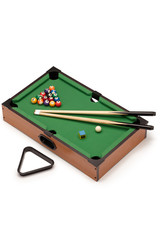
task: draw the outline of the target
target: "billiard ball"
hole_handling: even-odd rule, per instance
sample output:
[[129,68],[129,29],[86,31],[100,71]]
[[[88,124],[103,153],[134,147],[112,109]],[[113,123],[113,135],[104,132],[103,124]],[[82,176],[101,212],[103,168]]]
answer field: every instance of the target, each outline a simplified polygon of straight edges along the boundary
[[54,99],[55,103],[56,101],[60,101],[59,97],[55,97]]
[[54,93],[56,93],[56,90],[51,90],[52,95]]
[[54,101],[50,101],[49,104],[51,107],[54,107],[56,103]]
[[95,131],[99,133],[100,131],[101,133],[102,128],[100,126],[96,126]]
[[36,95],[36,99],[38,100],[44,98],[40,95]]
[[41,105],[43,104],[43,99],[39,98],[41,99],[38,99],[38,104]]
[[50,92],[51,90],[55,90],[55,87],[54,86],[50,86],[49,88]]
[[40,94],[43,98],[46,94],[45,92],[41,92]]
[[45,89],[44,91],[46,94],[50,93],[50,90],[49,89]]
[[54,98],[53,97],[49,97],[48,100],[50,101],[54,101]]
[[48,99],[50,97],[52,97],[52,93],[48,93],[47,95]]
[[48,99],[46,95],[43,97],[43,101],[47,100]]
[[44,105],[47,106],[49,105],[49,100],[48,99],[44,101]]
[[31,97],[31,101],[33,104],[37,103],[37,98],[33,97],[32,99]]
[[56,101],[55,105],[56,103],[56,107],[60,107],[61,105],[61,101]]
[[59,96],[58,95],[57,93],[53,93],[53,96],[54,98]]

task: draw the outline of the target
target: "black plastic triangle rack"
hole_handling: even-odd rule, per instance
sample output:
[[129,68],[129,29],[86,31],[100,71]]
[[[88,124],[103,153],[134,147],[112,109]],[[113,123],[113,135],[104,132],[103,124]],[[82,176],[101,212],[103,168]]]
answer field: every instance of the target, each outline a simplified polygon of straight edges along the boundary
[[[53,167],[54,163],[54,161],[53,160],[49,158],[45,155],[35,149],[31,147],[25,147],[23,150],[19,165],[17,170],[18,172],[21,176],[25,176],[40,172],[46,170],[51,169]],[[51,164],[49,165],[47,165],[47,166],[36,169],[29,171],[25,172],[21,172],[21,168],[23,163],[24,157],[26,153],[27,152],[31,152],[41,158],[45,161]]]

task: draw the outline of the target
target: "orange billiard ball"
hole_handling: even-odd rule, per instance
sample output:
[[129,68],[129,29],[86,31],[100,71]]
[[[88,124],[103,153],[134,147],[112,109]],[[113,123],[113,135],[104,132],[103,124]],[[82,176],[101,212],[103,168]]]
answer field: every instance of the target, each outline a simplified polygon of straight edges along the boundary
[[49,104],[51,107],[54,107],[56,103],[54,101],[50,101]]
[[42,105],[44,101],[42,100],[44,99],[39,99],[38,102],[39,105]]
[[49,88],[50,92],[51,90],[55,90],[55,87],[54,86],[50,86]]
[[34,96],[32,99],[31,97],[31,101],[33,104],[37,103],[37,100]]

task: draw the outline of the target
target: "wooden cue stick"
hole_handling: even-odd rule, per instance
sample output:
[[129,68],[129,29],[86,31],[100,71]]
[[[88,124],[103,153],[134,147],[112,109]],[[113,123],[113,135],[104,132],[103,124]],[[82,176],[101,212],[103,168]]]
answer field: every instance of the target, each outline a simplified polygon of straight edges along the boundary
[[148,112],[144,111],[94,111],[78,110],[41,110],[41,112],[48,113],[55,113],[74,114],[78,114],[95,115],[128,115],[139,116],[137,115],[146,116],[155,116],[156,114],[155,112],[147,111]]
[[137,128],[141,128],[151,130],[155,129],[153,128],[155,127],[148,125],[144,125],[128,123],[118,122],[107,120],[98,119],[88,118],[79,117],[64,115],[56,114],[52,114],[43,112],[40,110],[35,110],[34,114],[39,115],[51,117],[56,118],[58,118],[72,120],[87,122],[94,123],[104,124],[113,125],[119,125],[129,127]]

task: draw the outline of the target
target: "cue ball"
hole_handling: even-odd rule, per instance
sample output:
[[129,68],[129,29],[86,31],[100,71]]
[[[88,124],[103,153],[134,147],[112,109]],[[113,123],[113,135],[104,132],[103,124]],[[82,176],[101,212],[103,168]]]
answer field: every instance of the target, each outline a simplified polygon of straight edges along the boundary
[[96,126],[95,131],[99,133],[100,131],[101,133],[102,128],[100,126]]

